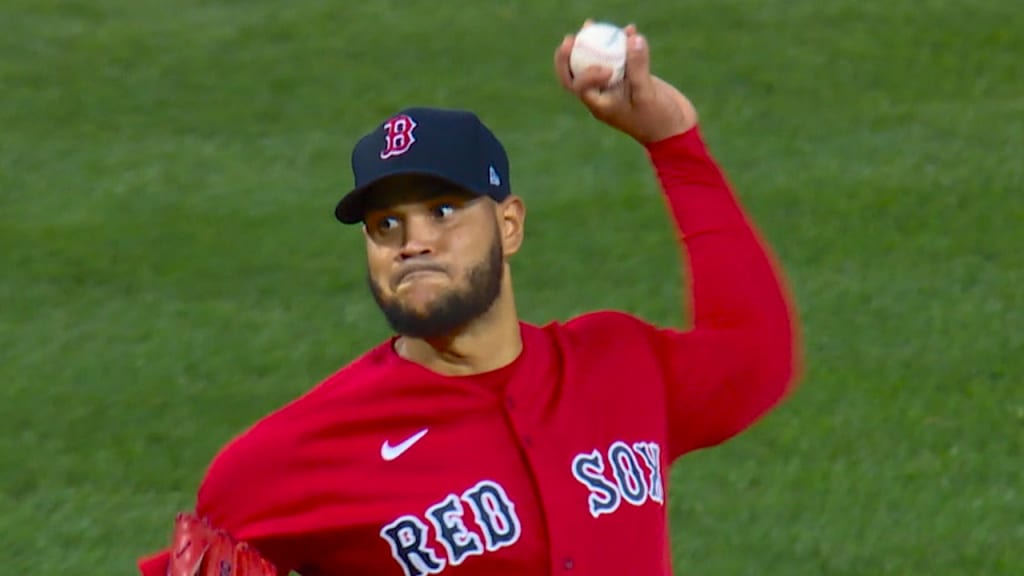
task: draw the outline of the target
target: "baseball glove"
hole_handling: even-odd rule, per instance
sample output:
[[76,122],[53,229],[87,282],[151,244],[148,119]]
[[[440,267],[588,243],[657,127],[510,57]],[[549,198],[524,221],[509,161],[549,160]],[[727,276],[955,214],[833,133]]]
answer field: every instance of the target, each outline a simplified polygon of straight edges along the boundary
[[190,513],[179,513],[175,521],[170,560],[168,568],[168,576],[278,576],[276,568],[247,543],[234,540],[226,531],[213,528],[208,521]]

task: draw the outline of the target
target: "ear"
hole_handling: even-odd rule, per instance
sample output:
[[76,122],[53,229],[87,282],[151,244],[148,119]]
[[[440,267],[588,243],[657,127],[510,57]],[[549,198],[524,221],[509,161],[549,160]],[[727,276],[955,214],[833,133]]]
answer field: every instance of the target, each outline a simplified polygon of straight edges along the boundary
[[526,211],[524,202],[520,197],[513,195],[507,198],[497,206],[497,214],[500,234],[504,252],[508,257],[518,252],[523,242]]

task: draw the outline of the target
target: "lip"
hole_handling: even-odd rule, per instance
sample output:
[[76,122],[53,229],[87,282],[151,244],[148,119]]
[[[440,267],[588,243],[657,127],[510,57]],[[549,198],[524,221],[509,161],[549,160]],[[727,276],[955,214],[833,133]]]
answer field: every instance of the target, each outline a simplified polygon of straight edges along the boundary
[[401,281],[402,282],[420,277],[434,275],[442,274],[441,272],[432,270],[420,270],[408,273],[402,276]]
[[399,286],[416,280],[422,278],[439,275],[444,275],[444,272],[438,270],[428,269],[421,269],[419,270],[415,270],[402,274],[398,279],[396,286]]

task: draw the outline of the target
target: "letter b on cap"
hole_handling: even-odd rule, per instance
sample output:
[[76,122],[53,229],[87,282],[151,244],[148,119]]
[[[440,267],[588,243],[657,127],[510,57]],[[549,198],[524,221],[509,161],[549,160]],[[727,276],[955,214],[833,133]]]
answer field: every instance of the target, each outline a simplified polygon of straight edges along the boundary
[[415,141],[413,132],[417,125],[411,116],[402,114],[394,117],[385,122],[384,127],[386,132],[385,137],[385,147],[380,153],[380,159],[386,159],[406,153],[411,147]]

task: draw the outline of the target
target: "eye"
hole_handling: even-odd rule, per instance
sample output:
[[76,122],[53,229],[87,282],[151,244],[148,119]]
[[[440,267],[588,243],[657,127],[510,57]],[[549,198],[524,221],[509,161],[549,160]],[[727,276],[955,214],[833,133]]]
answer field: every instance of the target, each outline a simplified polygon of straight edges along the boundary
[[385,233],[398,228],[399,224],[398,218],[391,216],[385,216],[376,220],[374,224],[374,229],[379,233]]
[[455,212],[456,208],[452,203],[441,203],[434,207],[433,211],[435,216],[439,219],[449,218]]

